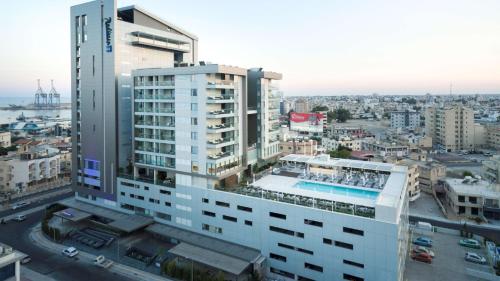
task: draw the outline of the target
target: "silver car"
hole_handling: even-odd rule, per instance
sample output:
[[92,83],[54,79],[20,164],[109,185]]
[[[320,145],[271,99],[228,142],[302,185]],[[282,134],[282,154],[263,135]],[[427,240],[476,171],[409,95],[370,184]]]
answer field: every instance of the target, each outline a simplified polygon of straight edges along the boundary
[[465,260],[470,262],[482,264],[486,264],[486,258],[476,253],[471,252],[467,252],[465,255]]

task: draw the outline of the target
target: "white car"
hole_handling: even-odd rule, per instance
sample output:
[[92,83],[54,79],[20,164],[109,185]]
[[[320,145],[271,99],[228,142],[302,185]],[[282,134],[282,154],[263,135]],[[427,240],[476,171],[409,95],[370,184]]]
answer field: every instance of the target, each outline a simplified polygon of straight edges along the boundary
[[433,258],[435,257],[435,256],[434,252],[426,247],[422,246],[415,246],[413,249],[414,252],[417,253],[425,253],[429,255]]
[[465,260],[471,262],[482,264],[486,264],[486,258],[476,253],[471,252],[467,252],[465,255]]
[[13,209],[11,210],[17,210],[15,209],[21,208],[30,204],[30,202],[22,202],[14,204],[11,208]]
[[14,218],[13,219],[14,221],[21,222],[25,220],[26,220],[26,215],[18,215]]
[[79,254],[78,250],[77,249],[73,247],[71,247],[64,249],[62,252],[62,254],[67,256],[68,257],[74,257]]

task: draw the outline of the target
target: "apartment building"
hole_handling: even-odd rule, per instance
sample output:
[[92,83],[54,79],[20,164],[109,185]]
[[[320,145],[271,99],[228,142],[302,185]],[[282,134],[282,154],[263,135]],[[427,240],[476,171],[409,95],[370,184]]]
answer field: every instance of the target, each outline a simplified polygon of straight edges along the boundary
[[[335,150],[337,150],[339,146],[347,147],[353,151],[358,151],[362,150],[363,144],[365,140],[365,138],[359,138],[347,136],[341,136],[337,138],[325,138],[327,137],[322,138],[322,142],[321,143],[324,148],[328,151]],[[374,138],[367,138],[371,140]]]
[[[109,220],[111,226],[127,232],[144,229],[177,244],[168,252],[184,256],[200,255],[221,257],[226,263],[210,263],[226,273],[227,280],[238,280],[250,271],[257,271],[270,278],[289,280],[403,280],[408,240],[408,224],[407,169],[397,165],[350,160],[332,159],[327,155],[317,156],[289,155],[280,159],[287,174],[262,176],[257,182],[252,179],[252,165],[278,156],[275,134],[278,82],[282,78],[279,73],[214,64],[176,64],[178,51],[195,61],[196,40],[181,30],[135,7],[116,9],[114,1],[107,0],[79,5],[72,8],[72,24],[76,29],[72,43],[74,114],[76,133],[74,140],[76,192],[74,200],[65,201],[68,206],[94,215],[119,214]],[[130,161],[120,165],[129,147],[117,138],[123,134],[120,128],[130,126]],[[138,61],[122,72],[116,65],[130,60],[148,61],[152,64],[165,64],[164,55],[175,67],[142,64]],[[131,105],[128,118],[120,104],[122,87],[126,89]],[[92,56],[88,56],[93,50],[100,51],[95,58],[104,68],[96,67],[99,78],[93,78]],[[118,42],[118,38],[127,38],[139,36],[139,43]],[[113,54],[120,46],[129,51],[127,57]],[[95,34],[102,35],[98,42],[90,43]],[[91,59],[89,64],[79,60],[84,56]],[[80,80],[77,71],[89,77]],[[103,33],[97,30],[102,21]],[[94,84],[102,87],[94,92]],[[384,258],[379,258],[377,253],[384,253]],[[202,246],[199,241],[210,241]]]
[[0,147],[6,148],[11,146],[11,133],[8,131],[4,131],[6,132],[0,132]]
[[419,180],[420,190],[431,194],[435,192],[438,185],[438,181],[446,177],[446,166],[436,162],[428,161],[426,162],[421,162],[419,165]]
[[309,104],[308,100],[304,99],[299,99],[294,102],[294,111],[300,113],[309,113],[311,109]]
[[378,153],[381,157],[401,157],[409,155],[410,149],[409,151],[409,146],[405,145],[400,145],[396,143],[392,143],[380,141],[377,141],[373,139],[368,140],[364,139],[362,146],[362,150],[366,150],[371,151]]
[[296,137],[296,138],[285,140],[287,141],[281,141],[279,145],[280,151],[283,156],[290,154],[296,154],[313,156],[318,153],[318,142],[315,140],[308,139],[301,137]]
[[485,159],[482,163],[482,170],[484,178],[490,182],[500,184],[500,155],[495,155],[486,160]]
[[391,112],[390,118],[391,124],[391,128],[411,129],[413,130],[420,127],[420,113],[418,112],[406,110],[407,111],[397,111]]
[[141,68],[152,68],[191,64],[197,61],[197,37],[182,29],[136,6],[130,6],[118,9],[115,0],[90,1],[71,7],[71,58],[72,100],[73,156],[72,171],[73,184],[76,191],[90,195],[105,198],[112,206],[116,200],[116,177],[118,172],[132,168],[132,84],[131,70]]
[[403,160],[397,162],[398,165],[406,166],[408,169],[408,182],[407,189],[408,197],[409,201],[413,201],[417,200],[420,196],[420,184],[419,180],[420,174],[419,163],[420,162],[409,159],[401,159]]
[[432,137],[433,143],[439,150],[449,152],[461,150],[473,150],[475,146],[474,141],[474,112],[472,109],[459,105],[452,105],[454,106],[441,107],[435,106],[427,108],[425,112],[425,125],[426,135]]
[[59,177],[61,173],[59,149],[44,146],[34,147],[25,153],[0,157],[0,190],[3,192],[12,192],[17,193],[34,188],[42,184],[45,184],[56,181]]
[[486,143],[488,147],[493,149],[500,150],[500,126],[496,125],[487,125],[486,128]]
[[494,219],[499,220],[500,218],[500,191],[497,186],[482,180],[469,177],[464,178],[466,179],[458,179],[446,178],[444,181],[444,188],[446,192],[446,201],[456,215],[467,218],[474,217]]

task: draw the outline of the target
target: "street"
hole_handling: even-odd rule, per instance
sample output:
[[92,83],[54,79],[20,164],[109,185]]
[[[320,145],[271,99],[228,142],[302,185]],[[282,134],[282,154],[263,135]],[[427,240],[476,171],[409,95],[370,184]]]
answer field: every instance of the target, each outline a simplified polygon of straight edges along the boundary
[[[128,279],[120,275],[114,274],[96,267],[94,265],[67,258],[61,255],[46,251],[33,244],[29,238],[29,229],[40,222],[44,211],[40,210],[28,215],[26,220],[22,222],[18,222],[10,221],[3,225],[0,225],[0,241],[15,248],[29,255],[33,259],[30,263],[23,265],[33,270],[58,280],[75,280],[88,281],[91,275],[93,280],[111,280],[132,281],[132,279]],[[0,212],[0,216],[3,217],[15,213],[24,212],[41,205],[53,203],[65,198],[72,196],[72,192],[50,198],[31,204],[25,208]]]

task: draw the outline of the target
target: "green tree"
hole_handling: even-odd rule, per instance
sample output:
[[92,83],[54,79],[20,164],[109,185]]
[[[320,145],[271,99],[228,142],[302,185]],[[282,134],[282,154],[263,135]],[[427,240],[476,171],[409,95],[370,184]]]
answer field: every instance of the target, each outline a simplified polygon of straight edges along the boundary
[[468,176],[472,177],[474,175],[469,171],[464,171],[462,175],[464,177]]
[[312,110],[312,112],[328,111],[330,109],[327,106],[323,105],[319,105],[315,106]]
[[330,156],[334,158],[336,158],[349,159],[351,156],[351,149],[348,148],[340,145],[337,149],[338,150],[333,150],[329,152]]

